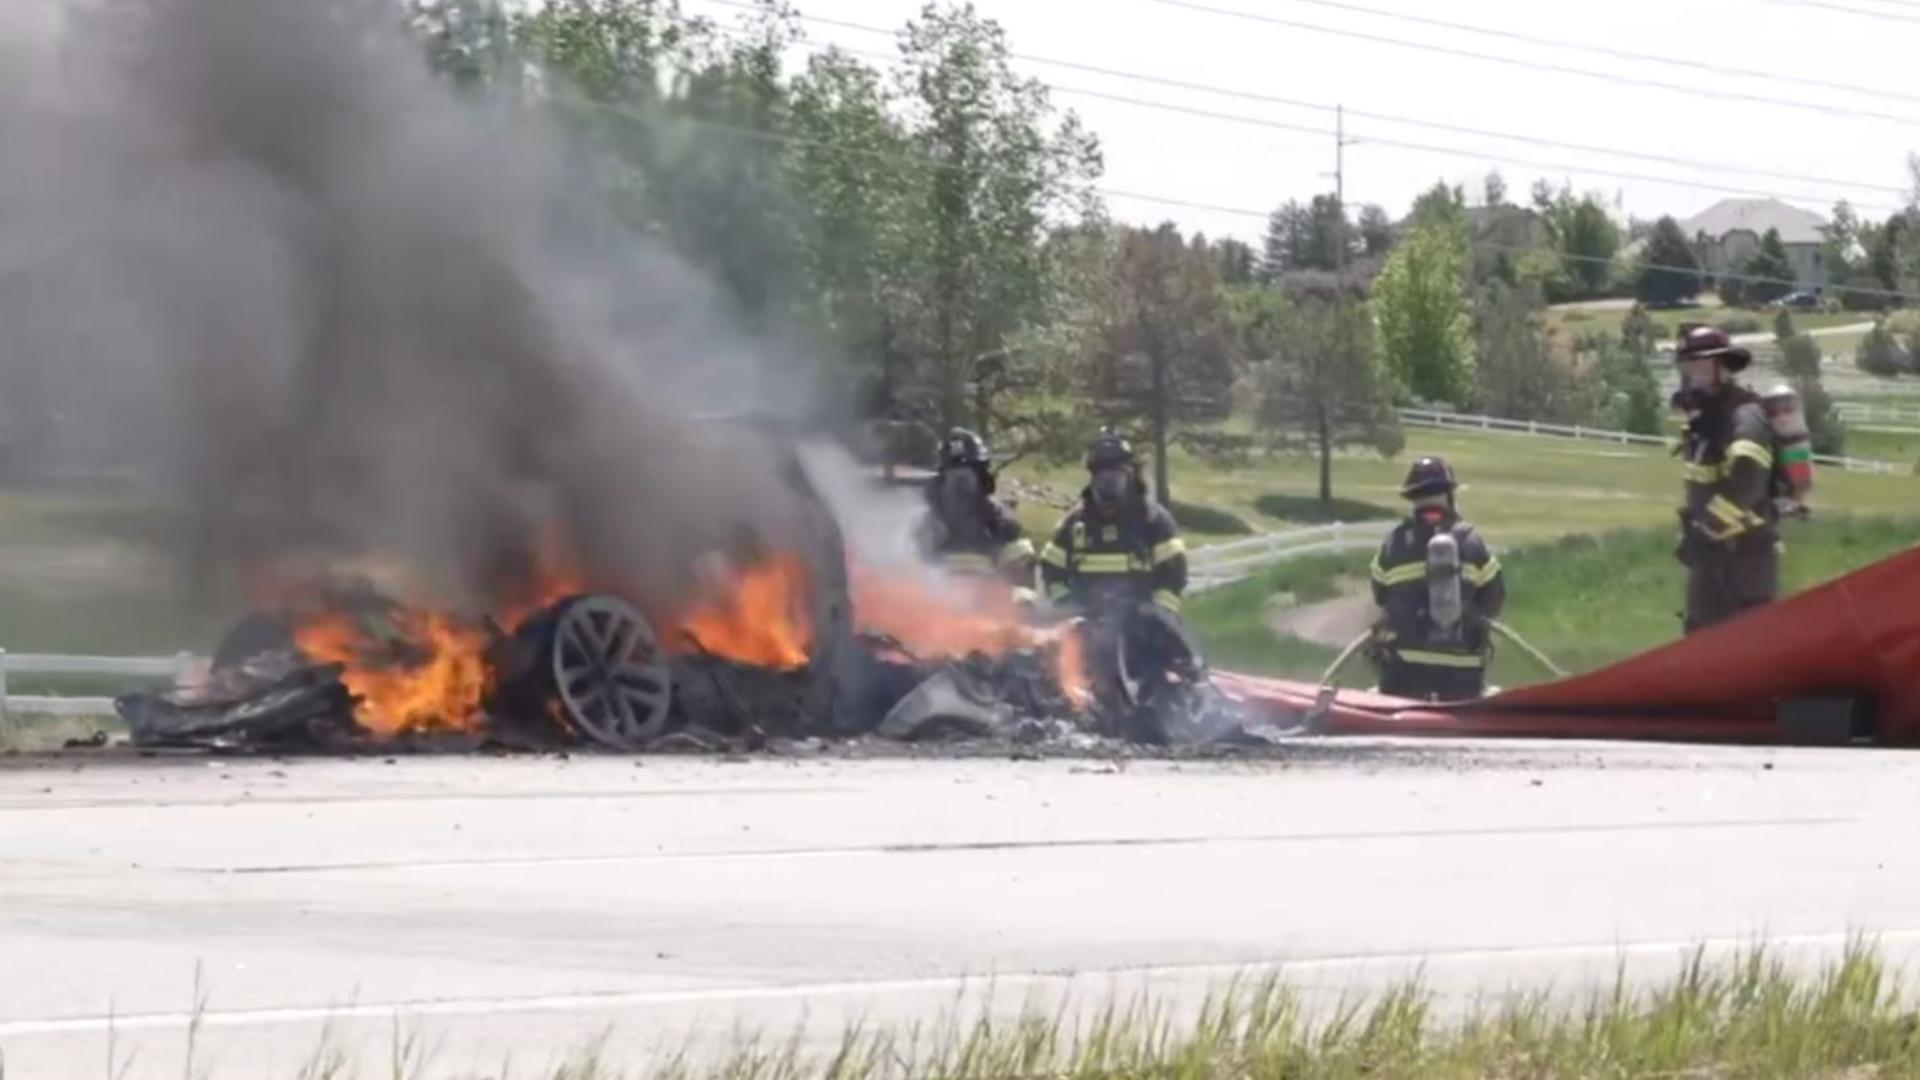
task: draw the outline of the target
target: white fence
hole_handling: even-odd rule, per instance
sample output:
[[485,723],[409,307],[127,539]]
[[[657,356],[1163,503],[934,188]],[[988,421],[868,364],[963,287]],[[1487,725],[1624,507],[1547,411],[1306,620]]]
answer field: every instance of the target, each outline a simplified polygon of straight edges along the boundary
[[112,697],[39,696],[11,694],[8,685],[9,677],[17,675],[66,675],[169,679],[179,679],[195,670],[205,662],[186,652],[170,657],[116,657],[15,653],[0,648],[0,725],[5,725],[13,713],[77,716],[111,715],[114,711]]
[[[1664,447],[1671,445],[1671,440],[1663,436],[1641,434],[1575,425],[1565,425],[1427,410],[1403,409],[1398,412],[1402,423],[1409,426],[1450,430],[1470,430],[1551,436],[1622,444]],[[1892,475],[1910,475],[1915,471],[1912,465],[1877,460],[1817,455],[1813,460],[1819,465],[1839,468],[1851,472]]]
[[1920,405],[1888,404],[1876,404],[1861,402],[1836,402],[1835,408],[1841,419],[1848,424],[1903,426],[1920,428]]
[[1240,580],[1258,570],[1290,559],[1313,554],[1374,548],[1394,525],[1391,521],[1360,524],[1341,523],[1267,534],[1242,540],[1194,548],[1188,553],[1190,591],[1199,591]]

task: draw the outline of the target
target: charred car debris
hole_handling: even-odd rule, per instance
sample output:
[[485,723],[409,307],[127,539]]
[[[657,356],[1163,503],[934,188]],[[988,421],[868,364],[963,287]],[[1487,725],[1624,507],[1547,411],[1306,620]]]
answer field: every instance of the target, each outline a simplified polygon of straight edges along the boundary
[[[782,440],[786,482],[806,506],[807,551],[771,555],[751,537],[698,568],[727,592],[711,611],[653,619],[624,597],[586,589],[566,591],[500,625],[492,619],[462,622],[398,602],[364,581],[331,582],[302,609],[255,611],[235,625],[216,649],[204,678],[171,689],[125,694],[115,702],[136,747],[335,753],[402,750],[744,752],[801,742],[960,742],[1073,750],[1134,745],[1221,745],[1270,742],[1287,733],[1244,721],[1239,707],[1214,687],[1191,641],[1174,642],[1174,661],[1142,672],[1137,634],[1094,611],[1041,627],[1008,613],[954,616],[983,622],[976,640],[948,635],[931,651],[857,618],[853,572],[837,521],[810,476],[797,443]],[[936,604],[888,624],[926,626],[943,618]]]

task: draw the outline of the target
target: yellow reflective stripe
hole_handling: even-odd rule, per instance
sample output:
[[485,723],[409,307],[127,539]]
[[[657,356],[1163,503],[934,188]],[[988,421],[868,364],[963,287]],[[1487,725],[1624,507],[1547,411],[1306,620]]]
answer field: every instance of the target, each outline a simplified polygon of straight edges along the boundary
[[1124,553],[1087,553],[1077,556],[1073,568],[1081,572],[1096,574],[1127,574],[1135,572],[1137,568],[1130,556]]
[[1688,483],[1711,484],[1718,482],[1722,478],[1723,472],[1721,465],[1689,462],[1685,467],[1685,478]]
[[1068,566],[1068,557],[1065,550],[1055,543],[1049,542],[1044,549],[1040,557],[1040,562],[1065,570]]
[[1186,553],[1187,549],[1183,539],[1178,536],[1157,545],[1152,549],[1151,558],[1152,563],[1156,566]]
[[1705,506],[1706,511],[1725,524],[1738,524],[1742,522],[1742,511],[1738,506],[1724,496],[1715,494]]
[[991,572],[995,567],[994,561],[988,555],[977,553],[950,553],[943,558],[949,570]]
[[1376,563],[1373,572],[1373,579],[1382,585],[1391,586],[1419,581],[1426,577],[1426,567],[1424,563],[1408,563],[1387,570]]
[[1029,540],[1023,538],[1003,546],[999,552],[998,563],[1003,567],[1014,565],[1032,560],[1035,556],[1034,547]]
[[1499,576],[1502,568],[1497,557],[1490,557],[1483,566],[1464,565],[1461,571],[1463,579],[1476,586],[1485,586]]
[[1722,522],[1731,525],[1750,525],[1760,523],[1764,520],[1750,510],[1735,503],[1723,495],[1715,495],[1706,506],[1707,511]]
[[1176,613],[1180,612],[1184,601],[1178,594],[1168,590],[1158,590],[1153,593],[1152,598],[1153,603],[1171,612]]
[[1721,528],[1708,530],[1710,537],[1716,540],[1729,539],[1746,531],[1754,525],[1762,523],[1763,519],[1721,495],[1715,495],[1705,506],[1705,511],[1721,523]]
[[1756,441],[1747,439],[1737,439],[1729,447],[1727,452],[1728,460],[1725,468],[1731,469],[1732,459],[1744,457],[1755,462],[1764,468],[1771,468],[1773,463],[1773,454],[1769,448]]
[[1395,650],[1395,655],[1404,662],[1419,665],[1460,669],[1478,669],[1484,667],[1484,659],[1479,655],[1447,653],[1410,649]]

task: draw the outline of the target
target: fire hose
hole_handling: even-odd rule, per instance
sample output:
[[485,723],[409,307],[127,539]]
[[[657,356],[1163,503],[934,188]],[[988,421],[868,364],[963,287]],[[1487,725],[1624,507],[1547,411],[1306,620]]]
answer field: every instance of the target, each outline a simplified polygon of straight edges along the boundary
[[[1311,733],[1315,731],[1331,709],[1338,692],[1335,681],[1352,659],[1374,640],[1376,631],[1370,628],[1345,647],[1328,668],[1322,674],[1314,703],[1303,718],[1303,725]],[[1565,671],[1511,628],[1493,619],[1485,619],[1484,624],[1487,628],[1513,644],[1555,678],[1565,678]]]

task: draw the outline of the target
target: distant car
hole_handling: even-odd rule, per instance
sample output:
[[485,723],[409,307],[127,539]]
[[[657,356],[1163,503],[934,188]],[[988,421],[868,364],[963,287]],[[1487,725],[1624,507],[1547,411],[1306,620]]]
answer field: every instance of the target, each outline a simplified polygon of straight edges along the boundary
[[1782,297],[1773,303],[1776,307],[1806,310],[1814,309],[1820,306],[1820,298],[1817,293],[1810,291],[1798,291]]

